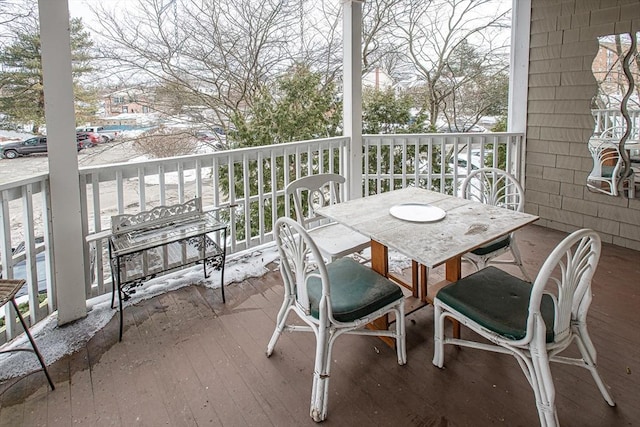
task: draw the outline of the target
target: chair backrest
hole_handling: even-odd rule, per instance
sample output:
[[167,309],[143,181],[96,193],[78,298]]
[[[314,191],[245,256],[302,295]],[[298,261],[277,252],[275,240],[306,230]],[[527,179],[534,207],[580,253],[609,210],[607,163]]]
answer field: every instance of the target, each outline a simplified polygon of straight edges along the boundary
[[561,342],[570,336],[571,321],[578,320],[584,321],[592,298],[591,289],[591,281],[596,269],[601,251],[601,241],[599,236],[595,231],[588,229],[582,229],[572,233],[559,243],[543,264],[534,282],[529,307],[529,316],[527,326],[527,336],[533,333],[536,315],[540,314],[540,307],[543,293],[552,295],[555,305],[554,334],[556,343]]
[[599,140],[601,141],[590,141],[588,146],[594,163],[590,176],[597,177],[604,177],[611,178],[615,180],[621,175],[623,163],[618,144],[608,141]]
[[290,183],[285,190],[286,196],[293,195],[296,218],[305,228],[309,228],[327,221],[327,220],[314,214],[317,208],[340,202],[340,185],[344,184],[346,180],[344,177],[338,174],[317,174],[300,178]]
[[494,206],[498,206],[517,211],[522,212],[524,208],[524,191],[522,187],[514,176],[503,170],[496,168],[482,168],[471,171],[463,183],[461,189],[463,198],[476,201]]
[[[589,187],[601,192],[615,196],[618,195],[618,190],[619,182],[622,181],[622,175],[624,171],[624,164],[618,144],[605,140],[596,139],[590,141],[588,145],[593,161],[593,167],[588,177],[587,182]],[[608,186],[602,187],[601,182],[606,182]]]
[[[310,305],[307,284],[310,277],[320,277],[323,285],[323,296],[328,299],[330,290],[329,285],[328,274],[321,253],[302,225],[290,218],[282,217],[277,220],[275,237],[281,262],[280,267],[285,287],[285,294],[295,299],[297,306],[308,315],[310,314]],[[330,307],[327,307],[328,311],[320,311],[330,313]]]

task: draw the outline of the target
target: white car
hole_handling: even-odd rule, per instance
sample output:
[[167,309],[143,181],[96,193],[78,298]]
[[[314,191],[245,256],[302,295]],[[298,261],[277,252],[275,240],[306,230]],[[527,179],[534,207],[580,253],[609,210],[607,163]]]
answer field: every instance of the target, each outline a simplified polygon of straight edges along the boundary
[[118,135],[118,131],[110,131],[106,130],[101,126],[82,126],[76,128],[76,132],[90,132],[98,134],[102,138],[102,142],[110,142],[116,139]]

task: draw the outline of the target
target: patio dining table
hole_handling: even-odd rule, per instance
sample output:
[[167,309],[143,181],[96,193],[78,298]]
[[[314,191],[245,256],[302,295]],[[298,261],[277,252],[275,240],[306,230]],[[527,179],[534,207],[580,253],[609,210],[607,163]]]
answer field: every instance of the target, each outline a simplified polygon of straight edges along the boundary
[[[464,199],[420,188],[411,187],[356,199],[316,209],[318,214],[345,225],[371,238],[371,268],[389,278],[388,249],[393,248],[413,261],[413,274],[412,283],[408,284],[394,277],[400,284],[412,289],[414,296],[419,296],[421,303],[432,302],[437,290],[446,284],[461,278],[461,259],[463,254],[489,243],[537,220],[537,216]],[[426,284],[426,273],[418,277],[418,265],[432,268],[445,264],[445,281],[437,284]],[[411,216],[413,206],[419,209],[426,206],[432,207],[443,215]],[[382,319],[376,326],[382,328],[388,327],[387,319]],[[397,212],[409,212],[408,217]]]

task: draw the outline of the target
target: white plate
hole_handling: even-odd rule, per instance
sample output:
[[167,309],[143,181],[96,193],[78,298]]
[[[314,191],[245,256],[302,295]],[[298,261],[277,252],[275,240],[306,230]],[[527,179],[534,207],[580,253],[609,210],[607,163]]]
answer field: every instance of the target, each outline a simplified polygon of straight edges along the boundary
[[428,204],[416,203],[407,203],[393,206],[390,208],[389,213],[396,218],[413,222],[435,222],[441,220],[446,216],[446,212],[442,209]]

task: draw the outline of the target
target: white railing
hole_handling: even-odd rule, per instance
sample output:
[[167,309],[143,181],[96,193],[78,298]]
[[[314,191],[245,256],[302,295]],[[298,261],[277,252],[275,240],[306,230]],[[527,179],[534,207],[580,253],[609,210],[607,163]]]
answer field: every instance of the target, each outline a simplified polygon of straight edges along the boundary
[[[618,109],[597,109],[592,111],[595,123],[594,132],[595,135],[599,135],[604,132],[610,129],[618,128],[620,129],[626,127],[625,121],[620,110]],[[629,110],[629,114],[631,119],[632,132],[637,133],[640,128],[640,110]]]
[[523,174],[522,161],[523,157],[522,146],[523,135],[512,133],[459,133],[455,134],[390,135],[368,135],[363,137],[364,155],[364,194],[373,194],[409,186],[417,186],[457,196],[459,191],[461,182],[471,170],[483,167],[496,167],[507,171],[523,182]]
[[[202,197],[204,207],[231,207],[229,215],[230,231],[227,246],[229,255],[273,240],[272,231],[277,218],[291,211],[290,201],[285,198],[284,189],[292,180],[311,174],[334,172],[349,176],[349,138],[341,137],[217,152],[213,153],[139,162],[80,168],[82,219],[84,235],[90,235],[109,229],[111,215],[136,212],[162,205],[180,203],[197,196]],[[506,133],[467,134],[369,135],[363,137],[363,187],[365,195],[415,185],[456,195],[459,181],[474,167],[496,166],[507,170],[522,180],[522,135]],[[4,270],[3,277],[13,278],[14,267],[26,259],[31,324],[35,323],[56,309],[54,277],[51,273],[53,265],[51,222],[48,212],[48,174],[0,186],[0,254]],[[86,245],[85,256],[87,298],[112,291],[106,238]],[[38,304],[37,273],[46,277],[47,302]],[[12,323],[0,337],[0,343],[12,338],[16,325]],[[25,251],[12,254],[11,249],[25,241]],[[44,252],[44,262],[36,263],[37,252]],[[44,243],[36,243],[36,238],[41,236]]]
[[[187,156],[133,163],[110,165],[80,169],[80,176],[82,204],[85,208],[83,223],[86,234],[97,233],[110,227],[111,215],[137,212],[158,206],[181,203],[194,197],[202,197],[204,207],[231,207],[229,217],[230,231],[227,243],[228,253],[233,253],[272,241],[272,229],[278,217],[290,211],[290,201],[285,198],[284,189],[292,181],[305,175],[329,172],[348,174],[347,166],[349,138],[342,137],[223,151],[208,154]],[[95,280],[91,271],[87,271],[87,295],[97,295],[111,291],[110,272],[108,267],[107,238],[97,240],[97,253],[103,256],[96,262]],[[91,265],[91,249],[87,246],[85,265]]]
[[[16,273],[27,280],[26,288],[21,290],[18,295],[25,294],[18,299],[20,304],[26,299],[29,307],[28,314],[25,319],[33,325],[57,309],[55,297],[55,285],[52,270],[53,263],[51,221],[49,214],[49,177],[47,173],[7,184],[0,184],[0,270],[4,279],[12,279],[16,277]],[[0,328],[0,343],[5,342],[22,331],[22,327],[16,320],[15,312],[11,304],[5,304],[0,314],[5,322],[4,328]],[[42,303],[38,300],[40,295],[48,296]],[[41,289],[39,293],[39,281]]]

